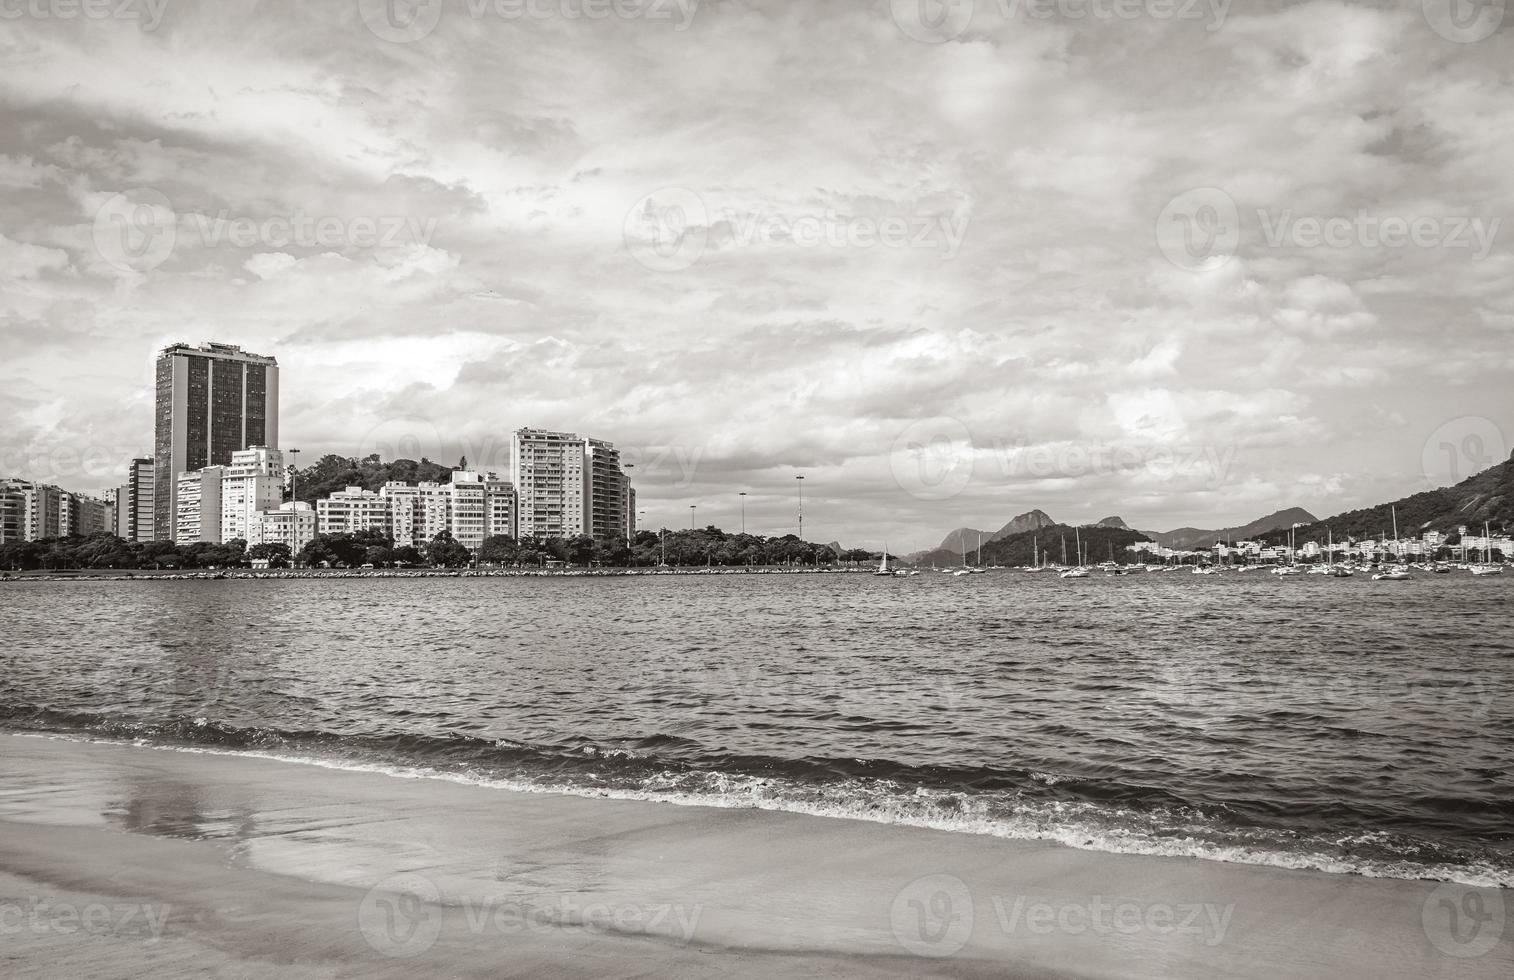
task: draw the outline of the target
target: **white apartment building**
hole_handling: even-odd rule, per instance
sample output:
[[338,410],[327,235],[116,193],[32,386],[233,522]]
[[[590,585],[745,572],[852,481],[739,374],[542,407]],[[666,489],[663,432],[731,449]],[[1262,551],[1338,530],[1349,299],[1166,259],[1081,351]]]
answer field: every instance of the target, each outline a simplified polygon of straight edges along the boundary
[[280,504],[277,509],[261,511],[255,514],[249,525],[247,540],[249,547],[258,544],[285,544],[294,556],[315,536],[317,527],[317,515],[307,502],[296,501]]
[[633,493],[618,450],[608,441],[581,437],[574,433],[522,428],[512,435],[512,458],[518,537],[630,536],[634,529]]
[[387,505],[387,528],[397,546],[407,544],[420,547],[429,542],[439,533],[445,530],[452,530],[451,523],[453,496],[451,485],[432,482],[413,484],[392,481],[385,484],[378,492]]
[[221,543],[221,482],[225,467],[209,466],[197,471],[181,473],[177,476],[175,535],[173,540],[180,544],[200,542]]
[[512,467],[517,496],[517,524],[520,537],[575,537],[586,533],[585,480],[585,440],[575,434],[523,428],[514,433],[512,439]]
[[471,551],[477,551],[487,534],[486,482],[478,473],[466,471],[454,471],[449,489],[450,528],[453,538]]
[[392,498],[355,486],[350,486],[316,503],[318,534],[352,533],[370,529],[377,529],[391,535],[390,505]]
[[504,536],[517,537],[516,502],[516,492],[512,483],[492,473],[485,475],[486,536]]
[[257,446],[232,453],[231,463],[223,469],[221,484],[221,542],[228,542],[236,538],[247,539],[259,511],[278,511],[282,503],[284,470],[282,453],[278,449]]

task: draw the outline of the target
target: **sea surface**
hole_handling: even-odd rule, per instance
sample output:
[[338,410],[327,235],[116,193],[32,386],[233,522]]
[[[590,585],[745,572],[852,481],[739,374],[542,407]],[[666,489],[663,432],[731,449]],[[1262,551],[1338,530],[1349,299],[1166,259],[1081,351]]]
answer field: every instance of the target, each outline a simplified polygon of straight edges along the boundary
[[1072,580],[1008,570],[973,576],[768,575],[428,579],[0,582],[0,730],[224,753],[251,753],[333,766],[521,789],[797,811],[1062,843],[1098,850],[1178,855],[1383,876],[1514,886],[1514,575],[1474,579],[1463,572],[1396,583],[1306,576],[1165,574]]

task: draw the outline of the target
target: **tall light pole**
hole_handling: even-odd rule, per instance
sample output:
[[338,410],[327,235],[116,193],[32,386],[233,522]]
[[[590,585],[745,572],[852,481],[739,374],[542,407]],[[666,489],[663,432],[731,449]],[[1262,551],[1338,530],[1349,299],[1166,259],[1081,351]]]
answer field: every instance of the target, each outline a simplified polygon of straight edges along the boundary
[[804,542],[803,529],[803,505],[802,490],[804,475],[797,475],[795,478],[797,482],[798,490],[798,536],[800,541]]
[[744,536],[746,532],[745,523],[745,515],[744,511],[745,499],[747,492],[738,492],[741,499],[741,532]]
[[297,489],[297,458],[301,451],[296,448],[288,449],[288,454],[291,458],[290,468],[291,501],[292,539],[294,543],[293,552],[291,556],[291,568],[293,565],[293,558],[298,555],[300,549],[299,536],[299,525]]
[[690,525],[691,531],[695,530],[695,512],[697,505],[689,505],[691,513],[691,523]]

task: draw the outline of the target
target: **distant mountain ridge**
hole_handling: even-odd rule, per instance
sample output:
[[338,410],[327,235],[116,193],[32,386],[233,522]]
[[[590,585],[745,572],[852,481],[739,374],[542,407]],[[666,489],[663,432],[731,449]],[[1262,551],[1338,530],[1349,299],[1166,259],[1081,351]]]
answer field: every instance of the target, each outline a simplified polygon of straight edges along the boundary
[[[1205,529],[1186,527],[1167,532],[1135,531],[1119,516],[1105,517],[1091,525],[1082,526],[1128,531],[1167,547],[1183,550],[1209,547],[1218,541],[1239,540],[1264,534],[1276,530],[1286,530],[1296,523],[1313,524],[1318,519],[1302,508],[1287,508],[1235,528]],[[989,544],[1020,534],[1045,528],[1066,528],[1072,525],[1060,525],[1042,510],[1034,509],[1012,519],[996,532],[988,532],[962,526],[949,532],[937,548],[911,556],[914,560],[947,564],[959,562],[963,554],[971,554],[976,550],[980,534],[986,557]]]
[[1051,525],[1054,523],[1051,517],[1039,509],[1034,509],[1013,518],[997,531],[991,532],[965,527],[959,527],[948,533],[936,550],[952,552],[959,556],[970,550],[976,549],[981,536],[981,543],[985,545],[1010,535]]
[[[1426,530],[1453,531],[1464,524],[1473,533],[1480,535],[1485,521],[1494,532],[1514,531],[1514,453],[1510,458],[1452,486],[1415,494],[1390,502],[1344,512],[1310,523],[1296,532],[1296,542],[1339,540],[1350,537],[1375,539],[1392,532],[1395,513],[1400,537],[1418,537]],[[1263,537],[1276,543],[1286,536],[1279,531]]]
[[1165,532],[1144,531],[1148,537],[1165,547],[1181,550],[1190,550],[1210,547],[1218,542],[1235,541],[1253,538],[1270,532],[1289,529],[1295,524],[1312,524],[1319,519],[1304,509],[1295,507],[1278,511],[1236,528],[1204,529],[1185,527]]

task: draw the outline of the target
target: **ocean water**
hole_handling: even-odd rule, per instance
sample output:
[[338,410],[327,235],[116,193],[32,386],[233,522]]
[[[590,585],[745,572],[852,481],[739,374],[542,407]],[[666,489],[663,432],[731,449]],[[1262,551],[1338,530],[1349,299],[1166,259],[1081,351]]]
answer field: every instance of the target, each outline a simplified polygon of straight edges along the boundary
[[1398,583],[1316,577],[1154,575],[1067,580],[1006,570],[978,576],[779,575],[159,582],[13,582],[0,584],[0,730],[262,756],[519,789],[790,810],[1130,852],[1180,855],[1383,876],[1514,886],[1514,575],[1474,579],[1462,573]]

